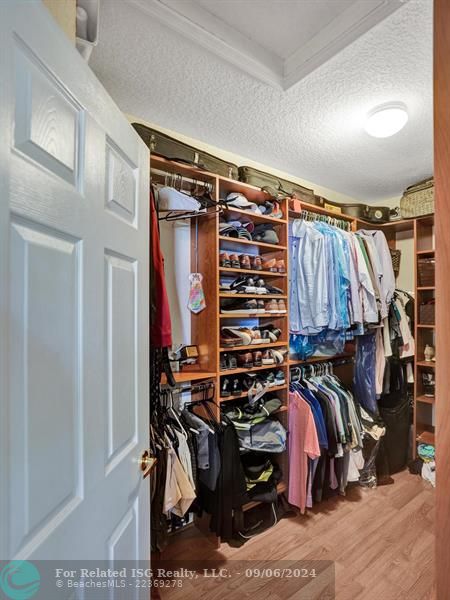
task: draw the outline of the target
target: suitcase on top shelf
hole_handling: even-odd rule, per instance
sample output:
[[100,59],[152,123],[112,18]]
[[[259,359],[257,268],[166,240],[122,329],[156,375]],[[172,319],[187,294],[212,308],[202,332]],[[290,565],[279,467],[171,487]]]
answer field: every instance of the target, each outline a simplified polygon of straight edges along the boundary
[[238,168],[235,164],[225,161],[199,149],[184,143],[174,138],[138,123],[132,123],[133,127],[149,148],[151,153],[173,161],[193,166],[201,170],[232,179],[238,180]]
[[410,186],[406,189],[400,201],[400,209],[402,218],[413,218],[428,215],[434,213],[434,178],[429,178]]
[[338,214],[343,214],[372,223],[378,223],[382,224],[390,221],[391,213],[391,209],[388,207],[372,206],[359,203],[352,204],[350,203],[342,203],[334,202],[322,197],[316,196],[317,202],[320,206],[332,212],[336,212]]
[[269,193],[272,197],[295,198],[311,204],[315,203],[314,191],[298,184],[277,177],[268,173],[247,166],[239,167],[239,180]]

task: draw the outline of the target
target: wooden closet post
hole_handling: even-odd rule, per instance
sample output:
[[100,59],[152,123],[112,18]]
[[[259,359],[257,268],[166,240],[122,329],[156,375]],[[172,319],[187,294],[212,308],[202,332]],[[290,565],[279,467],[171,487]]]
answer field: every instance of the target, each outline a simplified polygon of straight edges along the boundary
[[[446,0],[435,0],[434,11],[434,141],[436,220],[436,285],[439,292],[436,296],[437,357],[442,356],[444,361],[450,354],[450,214],[449,210],[450,202],[450,71],[448,60],[450,53],[450,3]],[[436,529],[436,584],[438,600],[446,600],[450,598],[450,417],[449,407],[450,395],[450,371],[449,367],[438,370],[436,381],[436,394],[439,399],[437,406],[437,448]]]

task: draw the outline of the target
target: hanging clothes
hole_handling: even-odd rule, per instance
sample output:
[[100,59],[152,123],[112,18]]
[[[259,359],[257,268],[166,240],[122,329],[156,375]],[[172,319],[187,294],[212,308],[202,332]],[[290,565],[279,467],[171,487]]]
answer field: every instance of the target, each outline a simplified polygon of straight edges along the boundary
[[172,346],[172,333],[170,312],[165,279],[164,266],[164,260],[161,249],[160,242],[158,221],[153,188],[150,192],[150,343],[152,348],[166,348]]
[[[288,499],[290,503],[298,507],[302,513],[315,502],[319,502],[324,498],[336,493],[344,495],[349,478],[355,479],[355,465],[361,463],[361,450],[363,446],[363,427],[359,417],[359,410],[351,392],[345,388],[338,378],[329,373],[318,375],[314,373],[306,374],[307,366],[298,370],[302,373],[298,380],[291,382],[289,396],[289,481]],[[349,456],[354,453],[358,453],[358,457],[351,461]]]

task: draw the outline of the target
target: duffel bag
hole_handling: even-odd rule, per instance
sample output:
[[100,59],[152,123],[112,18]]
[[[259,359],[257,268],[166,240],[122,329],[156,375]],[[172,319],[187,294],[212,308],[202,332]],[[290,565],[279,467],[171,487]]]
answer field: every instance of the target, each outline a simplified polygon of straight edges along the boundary
[[132,123],[133,127],[149,148],[151,153],[179,163],[188,164],[201,170],[216,174],[225,177],[238,180],[238,167],[234,164],[221,159],[160,132],[138,123]]
[[311,204],[315,203],[314,191],[298,184],[277,177],[268,173],[246,166],[239,167],[239,177],[240,181],[261,189],[269,194],[274,198],[295,198]]

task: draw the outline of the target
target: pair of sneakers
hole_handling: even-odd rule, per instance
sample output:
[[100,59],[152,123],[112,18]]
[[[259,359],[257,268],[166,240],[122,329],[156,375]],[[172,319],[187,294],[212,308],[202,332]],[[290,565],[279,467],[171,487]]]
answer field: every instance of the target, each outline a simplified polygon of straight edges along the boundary
[[220,342],[223,347],[231,347],[243,345],[247,345],[264,344],[277,342],[282,333],[280,329],[271,324],[257,326],[252,328],[246,327],[230,326],[221,328]]

